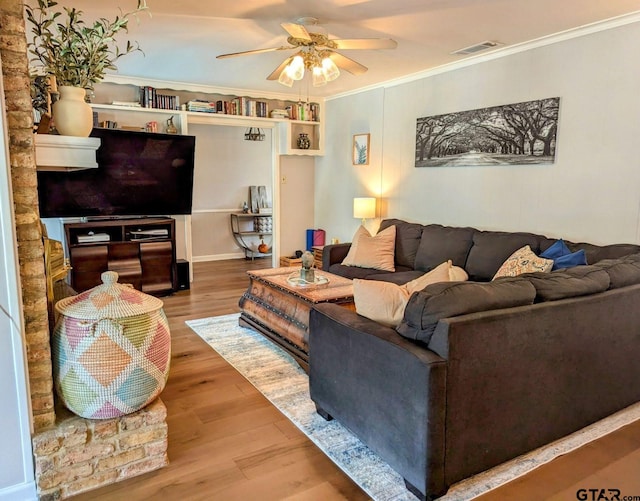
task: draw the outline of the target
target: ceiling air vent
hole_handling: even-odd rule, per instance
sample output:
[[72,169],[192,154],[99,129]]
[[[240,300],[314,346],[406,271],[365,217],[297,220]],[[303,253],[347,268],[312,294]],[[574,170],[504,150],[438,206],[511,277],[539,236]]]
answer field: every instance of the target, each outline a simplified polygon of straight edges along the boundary
[[480,43],[451,52],[451,54],[462,55],[466,55],[473,54],[496,47],[503,44],[493,41],[485,41]]

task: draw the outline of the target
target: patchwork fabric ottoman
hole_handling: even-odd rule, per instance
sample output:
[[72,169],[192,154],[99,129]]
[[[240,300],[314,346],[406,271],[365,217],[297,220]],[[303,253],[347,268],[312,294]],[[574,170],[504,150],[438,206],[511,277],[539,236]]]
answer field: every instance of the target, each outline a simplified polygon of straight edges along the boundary
[[162,308],[163,302],[159,299],[139,291],[130,286],[117,283],[118,273],[108,271],[102,274],[103,284],[77,295],[60,300],[55,307],[59,314],[52,340],[54,382],[57,394],[66,407],[79,416],[94,419],[105,419],[117,417],[137,411],[153,401],[163,390],[168,376],[171,351],[170,333],[167,320]]

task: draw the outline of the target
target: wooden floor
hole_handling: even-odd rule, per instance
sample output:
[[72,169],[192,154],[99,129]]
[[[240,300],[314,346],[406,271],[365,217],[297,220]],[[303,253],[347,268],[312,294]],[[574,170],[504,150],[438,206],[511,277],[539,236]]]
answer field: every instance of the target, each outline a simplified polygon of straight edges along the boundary
[[[253,261],[235,260],[195,264],[192,288],[163,299],[172,334],[172,364],[168,383],[161,396],[168,409],[169,443],[169,467],[75,497],[73,501],[204,500],[361,500],[369,498],[287,419],[213,350],[184,324],[185,320],[239,312],[238,299],[247,286],[246,269],[270,266],[266,258]],[[640,423],[635,423],[560,458],[511,483],[477,498],[482,501],[577,500],[577,489],[620,489],[622,496],[640,496]]]

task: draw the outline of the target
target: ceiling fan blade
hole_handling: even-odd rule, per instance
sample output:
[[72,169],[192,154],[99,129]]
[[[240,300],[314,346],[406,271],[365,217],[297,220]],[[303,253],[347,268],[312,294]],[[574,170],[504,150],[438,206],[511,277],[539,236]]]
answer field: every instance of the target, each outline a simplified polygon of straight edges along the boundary
[[279,76],[286,66],[286,65],[290,63],[293,58],[293,56],[291,56],[283,61],[267,78],[267,80],[278,80]]
[[216,56],[217,59],[221,59],[239,56],[257,54],[275,51],[286,50],[296,48],[289,46],[282,46],[280,47],[270,48],[251,50],[225,54],[223,54]]
[[329,56],[332,61],[340,68],[345,70],[354,75],[359,75],[365,73],[368,69],[367,67],[343,55],[336,52],[330,52]]
[[311,38],[308,32],[304,26],[299,24],[293,23],[281,23],[282,28],[289,33],[290,36],[294,38],[306,40],[311,41]]
[[366,39],[337,39],[331,40],[337,49],[394,49],[397,47],[397,43],[394,39],[374,38],[368,38]]

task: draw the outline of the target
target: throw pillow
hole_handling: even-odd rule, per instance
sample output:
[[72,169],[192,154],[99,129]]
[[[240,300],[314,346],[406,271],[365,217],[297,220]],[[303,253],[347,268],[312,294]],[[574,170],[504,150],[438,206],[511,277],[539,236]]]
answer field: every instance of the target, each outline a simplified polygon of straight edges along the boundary
[[[448,260],[427,273],[401,286],[390,282],[361,279],[354,279],[353,283],[354,291],[354,301],[357,313],[386,326],[395,328],[402,322],[404,311],[409,299],[413,293],[421,291],[429,285],[434,283],[466,280],[466,272],[460,268],[452,266],[452,261]],[[453,268],[459,269],[452,273]]]
[[353,283],[354,303],[358,314],[375,321],[386,326],[395,328],[402,320],[405,308],[410,295],[405,288],[389,282],[361,279],[354,279]]
[[357,246],[360,235],[366,235],[371,237],[370,232],[361,224],[356,231],[351,241],[351,245],[347,254],[343,261],[343,265],[345,261],[353,261],[354,258],[357,252]]
[[540,257],[554,260],[552,271],[559,269],[567,268],[582,265],[587,265],[586,254],[582,249],[572,253],[571,251],[562,239],[559,239],[547,249],[539,255]]
[[458,266],[452,266],[449,270],[449,281],[468,281],[469,277],[466,271],[462,268]]
[[551,259],[547,259],[539,257],[532,251],[528,244],[513,253],[502,265],[496,273],[492,280],[502,277],[513,277],[524,273],[541,272],[550,272],[555,262]]
[[442,263],[435,268],[421,276],[403,285],[409,296],[414,292],[422,290],[429,285],[433,283],[451,281],[450,276],[450,270],[452,266],[452,260],[445,261],[447,262]]
[[559,239],[543,252],[540,255],[540,257],[548,259],[554,259],[571,253],[571,251],[562,239]]
[[584,250],[581,249],[576,252],[561,256],[553,259],[554,263],[552,270],[554,270],[573,267],[581,265],[587,265],[586,254]]
[[391,226],[373,236],[362,226],[361,226],[356,233],[350,249],[342,264],[348,266],[352,266],[377,269],[381,270],[395,272],[395,267],[394,260],[395,238],[396,235],[395,226]]

